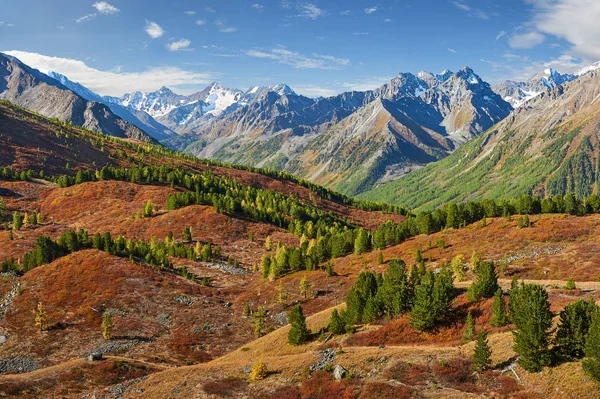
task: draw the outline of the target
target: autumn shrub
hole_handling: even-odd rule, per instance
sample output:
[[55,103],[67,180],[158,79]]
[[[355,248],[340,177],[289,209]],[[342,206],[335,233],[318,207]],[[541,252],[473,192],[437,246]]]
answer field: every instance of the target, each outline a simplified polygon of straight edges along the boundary
[[382,399],[403,399],[414,398],[414,390],[409,387],[398,385],[394,386],[384,382],[373,382],[375,383],[370,383],[364,386],[360,392],[358,399],[369,399],[373,398]]
[[464,358],[456,357],[446,361],[434,362],[431,367],[431,369],[436,381],[443,386],[469,392],[476,392],[479,390],[475,384],[475,380],[471,372],[472,368],[471,361]]
[[427,366],[422,364],[413,364],[401,361],[396,363],[386,370],[384,373],[385,378],[396,380],[408,385],[423,385],[427,383],[427,381],[431,379],[431,374]]
[[313,374],[312,378],[305,380],[301,385],[300,390],[302,398],[321,399],[339,398],[346,399],[356,399],[360,390],[359,387],[358,382],[353,379],[343,379],[339,381],[334,380],[332,374],[323,371],[319,371]]

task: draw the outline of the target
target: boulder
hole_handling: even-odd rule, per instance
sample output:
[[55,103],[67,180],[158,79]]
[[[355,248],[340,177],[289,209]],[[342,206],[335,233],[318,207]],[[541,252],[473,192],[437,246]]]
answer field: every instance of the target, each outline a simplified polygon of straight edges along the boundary
[[91,361],[99,361],[103,359],[103,356],[101,352],[93,352],[88,355],[88,360]]
[[335,379],[336,380],[340,380],[346,376],[348,372],[344,367],[340,365],[336,365],[333,370],[333,375]]

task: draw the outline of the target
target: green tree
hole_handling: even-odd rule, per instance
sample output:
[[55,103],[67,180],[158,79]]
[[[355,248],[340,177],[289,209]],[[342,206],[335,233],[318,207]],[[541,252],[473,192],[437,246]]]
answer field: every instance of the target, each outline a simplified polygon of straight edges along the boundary
[[378,264],[380,265],[384,264],[384,259],[383,252],[380,251],[378,254]]
[[149,200],[145,203],[144,207],[143,214],[144,217],[149,217],[153,216],[153,206],[150,200]]
[[378,287],[375,274],[371,272],[361,272],[357,280],[350,290],[346,301],[347,307],[346,313],[348,318],[347,321],[351,324],[357,324],[362,322],[363,318],[363,314],[368,299],[377,294]]
[[293,345],[300,345],[308,341],[310,336],[310,332],[307,327],[305,317],[303,314],[301,305],[296,305],[291,309],[289,316],[289,320],[291,327],[288,334],[288,342]]
[[345,323],[341,316],[340,315],[337,309],[334,309],[334,310],[331,315],[328,327],[328,331],[332,333],[337,335],[345,333]]
[[473,250],[472,255],[470,261],[470,270],[472,271],[476,271],[479,266],[481,261],[480,256],[477,252],[477,251]]
[[254,326],[254,331],[256,336],[259,337],[263,336],[265,333],[265,322],[267,310],[264,306],[260,306],[252,313],[252,317]]
[[370,238],[368,232],[360,227],[357,234],[354,245],[354,253],[358,255],[368,252],[370,249]]
[[250,306],[248,302],[246,302],[244,309],[243,314],[245,317],[248,317],[252,314]]
[[454,288],[451,273],[446,267],[436,276],[432,271],[428,271],[422,276],[420,284],[416,287],[415,292],[414,303],[410,315],[410,323],[413,328],[422,331],[433,330],[438,324],[444,320],[448,313],[454,294]]
[[191,242],[192,240],[192,228],[190,227],[185,227],[182,233],[182,240],[187,242]]
[[330,277],[334,275],[333,265],[332,262],[328,262],[326,266],[326,273],[328,277]]
[[107,340],[110,340],[112,337],[112,331],[114,326],[111,314],[106,312],[104,312],[103,316],[103,320],[101,324],[102,332],[103,337]]
[[571,276],[567,281],[567,282],[564,288],[567,290],[574,290],[576,289],[576,285],[574,280]]
[[478,333],[476,344],[474,348],[474,353],[473,370],[477,372],[483,372],[491,366],[491,350],[487,338],[487,334],[484,330]]
[[494,300],[492,306],[492,317],[490,323],[493,327],[500,327],[504,326],[508,324],[508,320],[506,312],[506,305],[502,289],[499,287],[494,295]]
[[3,219],[6,215],[6,204],[3,198],[0,197],[0,219]]
[[553,343],[557,358],[562,361],[571,361],[582,358],[584,354],[586,336],[592,322],[592,314],[599,309],[590,297],[590,301],[585,301],[580,299],[568,305],[560,312],[559,317],[560,317],[557,331]]
[[471,313],[472,312],[468,312],[463,332],[462,339],[463,342],[467,342],[472,341],[475,335],[475,323]]
[[475,301],[484,298],[492,298],[499,287],[497,275],[495,271],[494,263],[490,261],[486,261],[480,263],[475,272],[476,275],[474,283],[469,287],[467,296],[470,301]]
[[18,211],[15,211],[13,214],[13,230],[17,230],[16,231],[20,230],[23,224],[23,221],[21,216]]
[[310,283],[307,278],[307,276],[304,276],[301,280],[299,286],[301,295],[303,295],[306,301],[308,293],[310,289]]
[[596,381],[600,383],[600,311],[596,310],[593,315],[591,324],[586,337],[585,352],[585,358],[582,363],[583,368],[586,374]]
[[520,356],[518,363],[526,370],[532,372],[540,372],[544,366],[550,365],[551,357],[548,347],[550,334],[552,326],[552,316],[547,291],[539,284],[522,284],[518,289],[511,291],[509,303],[510,316],[517,330],[513,331],[515,339],[514,349]]
[[464,281],[466,276],[465,274],[464,263],[464,256],[460,254],[454,257],[451,262],[450,266],[453,272],[454,278],[456,282]]
[[409,283],[405,263],[400,259],[392,259],[389,264],[384,276],[383,281],[378,290],[377,295],[379,303],[388,317],[397,316],[409,310],[413,297],[412,288]]

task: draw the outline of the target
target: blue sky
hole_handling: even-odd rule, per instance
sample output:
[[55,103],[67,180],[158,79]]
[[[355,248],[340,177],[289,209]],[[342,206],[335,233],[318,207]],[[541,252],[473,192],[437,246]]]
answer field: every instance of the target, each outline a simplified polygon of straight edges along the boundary
[[102,94],[120,95],[127,91],[157,89],[164,84],[179,92],[191,92],[202,88],[212,81],[243,90],[253,85],[270,85],[285,82],[301,93],[315,96],[376,87],[401,72],[456,70],[468,64],[486,80],[493,82],[508,78],[524,78],[551,65],[560,71],[570,71],[600,59],[600,34],[595,26],[600,17],[600,3],[596,0],[418,0],[365,1],[223,0],[218,1],[158,0],[39,0],[13,1],[3,0],[0,27],[0,51],[11,51],[25,62],[42,70],[56,70]]

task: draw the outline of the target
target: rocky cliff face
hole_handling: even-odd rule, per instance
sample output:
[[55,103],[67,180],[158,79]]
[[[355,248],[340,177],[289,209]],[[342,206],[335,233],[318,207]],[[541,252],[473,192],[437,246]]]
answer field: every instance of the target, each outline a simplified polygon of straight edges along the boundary
[[48,117],[60,119],[88,129],[118,137],[149,141],[153,140],[150,136],[140,129],[115,115],[106,105],[95,102],[89,101],[68,89],[59,82],[23,64],[15,58],[0,54],[0,99],[7,100]]

